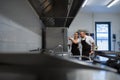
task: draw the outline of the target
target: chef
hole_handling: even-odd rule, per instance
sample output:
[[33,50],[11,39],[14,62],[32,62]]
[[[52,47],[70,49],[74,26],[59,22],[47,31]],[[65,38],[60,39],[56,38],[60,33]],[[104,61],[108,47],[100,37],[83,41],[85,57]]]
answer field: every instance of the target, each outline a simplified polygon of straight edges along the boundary
[[[81,31],[80,33],[81,41],[80,40],[82,47],[82,56],[90,57],[88,56],[94,53],[94,39],[90,36],[86,35],[86,32],[85,31]],[[84,57],[83,60],[86,60]]]

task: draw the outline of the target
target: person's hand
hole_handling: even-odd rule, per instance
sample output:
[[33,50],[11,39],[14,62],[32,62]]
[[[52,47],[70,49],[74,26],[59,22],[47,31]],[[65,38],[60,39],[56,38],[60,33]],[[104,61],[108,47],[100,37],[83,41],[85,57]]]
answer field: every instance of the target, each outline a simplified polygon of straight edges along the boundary
[[70,40],[72,40],[72,38],[70,37],[67,38]]
[[70,40],[70,37],[67,38]]
[[90,54],[91,56],[94,52],[95,51],[91,50]]

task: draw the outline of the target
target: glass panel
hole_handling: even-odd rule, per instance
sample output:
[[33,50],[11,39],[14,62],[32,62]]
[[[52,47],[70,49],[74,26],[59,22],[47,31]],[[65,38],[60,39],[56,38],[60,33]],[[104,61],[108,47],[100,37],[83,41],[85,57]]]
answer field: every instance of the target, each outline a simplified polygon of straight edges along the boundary
[[98,51],[99,50],[108,50],[108,40],[97,40]]
[[109,50],[108,41],[108,32],[109,30],[108,29],[109,25],[107,24],[97,24],[97,30],[96,28],[97,36],[97,42],[98,50]]
[[107,32],[108,34],[108,24],[97,24],[97,32],[105,32],[106,33]]

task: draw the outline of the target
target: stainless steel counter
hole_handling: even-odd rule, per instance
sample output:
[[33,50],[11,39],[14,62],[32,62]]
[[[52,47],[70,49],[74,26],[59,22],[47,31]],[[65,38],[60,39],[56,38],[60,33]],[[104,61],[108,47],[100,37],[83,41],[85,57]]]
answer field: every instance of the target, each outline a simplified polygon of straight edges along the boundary
[[120,80],[120,75],[116,73],[112,70],[107,68],[105,68],[98,66],[92,65],[76,60],[66,59],[59,57],[52,56],[44,54],[22,54],[16,53],[18,54],[0,54],[0,80]]
[[68,69],[52,68],[54,69],[50,68],[46,69],[40,68],[39,69],[35,67],[32,68],[32,67],[6,67],[4,66],[5,68],[0,67],[0,80],[120,80],[120,75],[117,74],[112,72],[101,70],[85,69]]

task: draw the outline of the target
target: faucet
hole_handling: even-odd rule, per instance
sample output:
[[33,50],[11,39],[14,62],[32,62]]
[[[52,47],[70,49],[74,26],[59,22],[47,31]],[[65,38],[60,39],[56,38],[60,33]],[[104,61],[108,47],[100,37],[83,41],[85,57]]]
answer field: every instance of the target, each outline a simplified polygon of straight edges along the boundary
[[50,54],[52,54],[56,55],[57,54],[57,50],[59,50],[58,53],[60,51],[62,54],[63,57],[63,46],[59,44],[60,45],[57,45],[54,49],[50,50],[49,49]]

